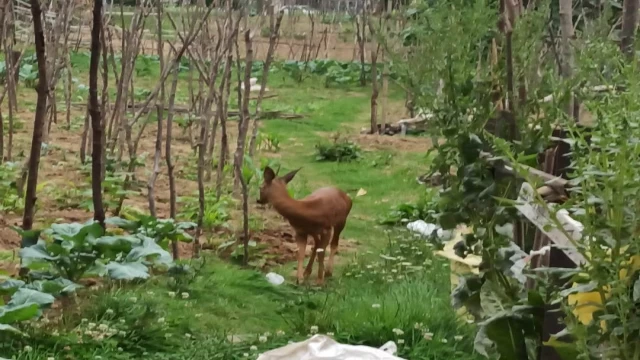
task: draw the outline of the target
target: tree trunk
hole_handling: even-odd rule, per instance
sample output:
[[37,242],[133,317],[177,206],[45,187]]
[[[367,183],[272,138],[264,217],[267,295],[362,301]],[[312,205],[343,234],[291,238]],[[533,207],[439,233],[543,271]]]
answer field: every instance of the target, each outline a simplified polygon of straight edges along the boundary
[[621,41],[620,46],[623,53],[631,60],[634,56],[634,45],[636,29],[638,24],[638,15],[640,3],[640,0],[625,0],[623,9],[622,22]]
[[[38,74],[37,97],[33,134],[29,159],[28,164],[28,175],[25,202],[22,229],[29,230],[33,227],[35,208],[37,197],[36,191],[38,180],[38,174],[40,159],[43,134],[45,122],[47,101],[49,88],[48,88],[46,72],[45,41],[42,23],[42,12],[38,0],[30,0],[33,21],[36,53],[38,68]],[[33,245],[24,243],[26,239],[23,239],[22,247]]]
[[94,0],[93,17],[93,25],[91,31],[91,50],[90,63],[89,86],[89,111],[91,119],[92,133],[92,162],[91,171],[92,197],[94,209],[94,220],[99,222],[104,229],[105,213],[103,208],[101,178],[102,178],[102,153],[104,148],[103,143],[103,126],[101,108],[98,99],[98,73],[99,67],[101,46],[100,42],[102,22],[102,12],[103,0]]
[[371,51],[371,68],[372,84],[371,107],[371,134],[379,133],[383,133],[385,129],[378,130],[377,117],[377,101],[379,93],[377,77],[377,49]]
[[[165,147],[165,154],[169,181],[170,203],[170,218],[175,219],[177,210],[176,209],[176,194],[175,185],[174,166],[172,162],[171,153],[172,131],[172,127],[174,112],[175,96],[177,88],[178,74],[179,63],[175,63],[173,66],[174,73],[169,97],[169,107],[167,117],[166,142]],[[177,260],[179,256],[177,240],[172,241],[172,251],[174,260]]]
[[249,147],[249,155],[253,156],[256,146],[256,142],[258,131],[258,121],[262,111],[261,104],[265,93],[270,67],[276,47],[278,41],[279,33],[283,17],[283,11],[279,12],[277,19],[274,25],[274,10],[272,6],[270,12],[271,20],[270,29],[271,31],[269,45],[265,61],[263,67],[260,92],[256,101],[256,110]]
[[[572,0],[559,0],[559,15],[561,35],[561,40],[560,42],[562,58],[561,74],[566,80],[570,80],[573,76],[573,72],[574,60],[571,40],[574,36],[572,13]],[[569,117],[574,117],[574,97],[572,93],[565,109],[566,112]]]

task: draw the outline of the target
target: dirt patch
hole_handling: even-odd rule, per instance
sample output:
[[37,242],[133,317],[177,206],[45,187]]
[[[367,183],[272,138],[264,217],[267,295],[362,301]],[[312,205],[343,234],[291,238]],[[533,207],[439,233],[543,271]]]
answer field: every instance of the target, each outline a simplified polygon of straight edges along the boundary
[[352,141],[357,142],[364,150],[391,150],[403,152],[425,152],[434,146],[430,138],[422,137],[403,136],[395,135],[397,136],[378,135],[360,134],[355,136],[351,137]]
[[20,247],[21,239],[17,232],[10,228],[10,224],[7,223],[4,217],[0,216],[0,251],[5,250],[11,250]]

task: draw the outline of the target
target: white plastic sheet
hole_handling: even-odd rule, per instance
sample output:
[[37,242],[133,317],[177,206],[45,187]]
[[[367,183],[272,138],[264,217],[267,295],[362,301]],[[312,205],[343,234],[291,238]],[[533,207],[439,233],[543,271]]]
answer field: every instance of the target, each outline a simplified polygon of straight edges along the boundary
[[290,344],[283,347],[271,350],[260,355],[257,360],[323,360],[327,359],[336,360],[406,360],[393,355],[397,350],[395,343],[391,342],[386,343],[379,349],[366,346],[341,344],[337,342],[329,337],[322,335],[316,335],[304,341]]

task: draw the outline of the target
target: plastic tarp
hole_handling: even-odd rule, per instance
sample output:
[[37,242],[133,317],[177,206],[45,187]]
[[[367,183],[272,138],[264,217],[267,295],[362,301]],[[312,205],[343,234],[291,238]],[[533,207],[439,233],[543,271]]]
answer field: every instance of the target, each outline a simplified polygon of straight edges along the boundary
[[327,336],[321,335],[314,335],[314,336],[302,342],[292,343],[280,348],[274,349],[266,352],[260,355],[257,360],[323,360],[327,359],[336,360],[406,360],[393,355],[398,350],[394,342],[388,342],[379,349],[366,346],[341,344]]

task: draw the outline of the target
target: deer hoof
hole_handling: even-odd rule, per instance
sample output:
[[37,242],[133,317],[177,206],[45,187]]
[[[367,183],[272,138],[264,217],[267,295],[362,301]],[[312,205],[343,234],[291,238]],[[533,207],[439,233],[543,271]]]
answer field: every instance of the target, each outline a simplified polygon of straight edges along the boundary
[[325,270],[325,277],[332,277],[332,271],[327,270],[326,272]]

